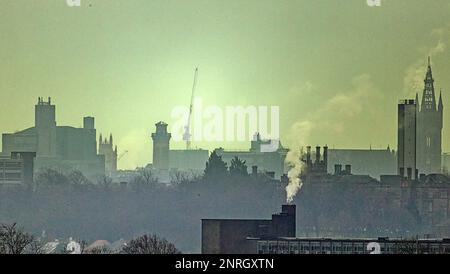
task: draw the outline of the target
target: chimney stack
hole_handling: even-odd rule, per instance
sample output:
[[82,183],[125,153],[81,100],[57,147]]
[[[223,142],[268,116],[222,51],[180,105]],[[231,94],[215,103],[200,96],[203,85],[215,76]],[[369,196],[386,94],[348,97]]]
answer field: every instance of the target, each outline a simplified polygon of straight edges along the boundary
[[345,164],[345,172],[347,175],[351,175],[351,165],[347,164],[346,166]]
[[253,167],[252,165],[252,174],[253,176],[257,176],[258,168],[255,164]]
[[320,163],[320,146],[316,146],[316,156],[315,163],[318,164]]
[[340,175],[342,171],[342,165],[338,164],[336,164],[335,167],[335,175]]
[[311,146],[307,146],[307,152],[306,157],[307,157],[306,159],[307,165],[310,165],[311,161]]

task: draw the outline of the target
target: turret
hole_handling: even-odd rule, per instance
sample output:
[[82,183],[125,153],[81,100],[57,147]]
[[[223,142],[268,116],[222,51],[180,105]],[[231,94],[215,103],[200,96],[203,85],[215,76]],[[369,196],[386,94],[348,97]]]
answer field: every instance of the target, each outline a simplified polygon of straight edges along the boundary
[[171,134],[167,132],[167,124],[161,121],[155,124],[156,128],[156,132],[151,134],[153,141],[153,166],[157,169],[168,170],[169,166],[169,145]]

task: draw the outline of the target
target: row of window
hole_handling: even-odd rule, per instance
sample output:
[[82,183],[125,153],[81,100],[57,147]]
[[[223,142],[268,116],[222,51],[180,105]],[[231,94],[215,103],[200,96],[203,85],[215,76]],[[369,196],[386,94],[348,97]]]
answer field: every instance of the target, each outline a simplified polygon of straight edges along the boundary
[[[367,249],[367,244],[370,242],[361,242],[325,241],[321,242],[315,241],[258,241],[257,246],[257,252],[260,254],[364,254],[371,253]],[[392,242],[390,243],[379,243],[380,253],[394,254],[397,253],[416,253],[414,252],[433,254],[450,254],[450,243],[419,243],[419,244],[412,242]]]

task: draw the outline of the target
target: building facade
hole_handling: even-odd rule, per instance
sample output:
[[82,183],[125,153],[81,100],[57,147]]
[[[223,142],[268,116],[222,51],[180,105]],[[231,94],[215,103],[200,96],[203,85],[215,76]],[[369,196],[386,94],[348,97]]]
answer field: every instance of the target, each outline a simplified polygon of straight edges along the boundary
[[414,180],[418,178],[418,172],[416,163],[417,155],[416,148],[417,142],[416,138],[417,114],[417,105],[415,100],[402,100],[398,105],[398,142],[397,157],[398,165],[397,174],[403,177]]
[[450,254],[450,239],[400,239],[378,238],[374,239],[342,238],[289,238],[255,239],[249,238],[248,241],[253,242],[255,247],[254,253],[257,254]]

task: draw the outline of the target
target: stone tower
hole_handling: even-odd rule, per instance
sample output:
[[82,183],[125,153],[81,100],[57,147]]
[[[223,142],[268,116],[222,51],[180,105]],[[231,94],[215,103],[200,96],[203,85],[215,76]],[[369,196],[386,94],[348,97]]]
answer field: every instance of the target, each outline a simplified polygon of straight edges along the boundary
[[117,171],[117,145],[113,150],[113,139],[112,134],[110,134],[109,141],[105,138],[103,141],[102,136],[100,133],[99,142],[99,155],[104,155],[105,157],[105,172],[108,174]]
[[44,101],[43,97],[39,97],[37,105],[35,105],[35,125],[37,136],[37,157],[56,157],[56,130],[55,109],[55,105],[51,105],[51,99],[49,96],[48,101]]
[[153,142],[153,167],[156,169],[165,170],[169,170],[169,145],[171,134],[167,132],[167,124],[161,121],[155,124],[156,128],[156,132],[151,135]]
[[416,100],[401,100],[398,105],[398,144],[397,153],[398,169],[397,174],[404,178],[408,178],[410,180],[414,180],[418,178],[417,161],[417,113],[418,113]]
[[[436,99],[430,58],[428,58],[428,65],[424,83],[424,88],[420,108],[418,105],[417,138],[417,167],[420,174],[424,174],[441,173],[442,136],[443,120],[443,111],[442,94],[439,95],[439,101],[436,103]],[[418,95],[416,95],[416,99],[418,100]]]

